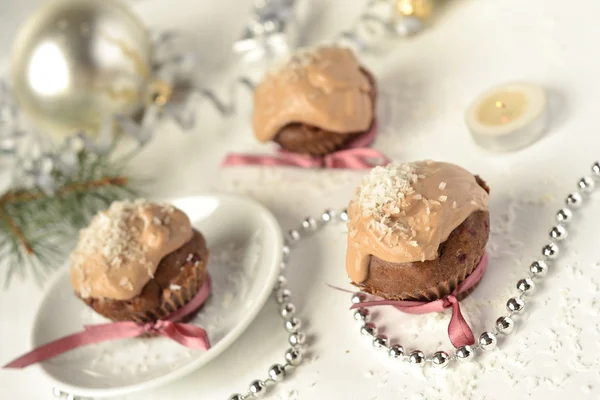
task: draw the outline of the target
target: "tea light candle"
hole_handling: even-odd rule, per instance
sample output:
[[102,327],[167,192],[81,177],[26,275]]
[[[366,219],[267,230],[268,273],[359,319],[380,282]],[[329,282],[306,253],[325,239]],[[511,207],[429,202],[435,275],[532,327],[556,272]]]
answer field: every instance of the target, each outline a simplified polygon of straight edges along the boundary
[[536,141],[546,130],[548,123],[548,116],[547,97],[544,89],[534,84],[524,83],[510,83],[493,87],[476,98],[466,111],[466,122],[476,143],[488,149],[495,151],[508,151],[522,148]]

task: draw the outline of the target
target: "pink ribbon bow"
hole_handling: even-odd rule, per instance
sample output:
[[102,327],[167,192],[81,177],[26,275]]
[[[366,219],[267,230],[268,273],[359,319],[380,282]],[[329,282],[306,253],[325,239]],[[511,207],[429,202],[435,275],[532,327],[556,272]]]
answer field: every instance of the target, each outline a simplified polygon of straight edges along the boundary
[[415,301],[401,301],[381,299],[358,303],[353,305],[351,309],[372,307],[377,306],[390,305],[403,312],[411,314],[421,314],[435,312],[439,312],[451,307],[452,309],[452,316],[448,328],[448,334],[451,342],[455,348],[467,345],[471,345],[475,343],[474,336],[471,329],[464,318],[461,312],[459,302],[456,296],[467,291],[475,286],[482,278],[488,265],[488,256],[485,252],[480,262],[473,272],[449,295],[445,297],[431,302]]
[[335,152],[321,157],[299,154],[283,150],[279,150],[277,155],[228,154],[221,166],[258,165],[291,166],[305,168],[354,169],[352,170],[370,169],[377,165],[386,165],[391,161],[380,152],[367,146],[375,139],[376,128],[375,124],[368,132],[356,138],[346,145],[344,149]]
[[160,335],[171,339],[188,348],[205,351],[210,348],[209,338],[205,330],[198,326],[176,322],[198,310],[205,302],[211,291],[210,279],[208,276],[204,284],[192,300],[183,307],[170,315],[164,320],[160,320],[150,323],[139,323],[128,321],[117,322],[83,327],[84,331],[65,337],[41,346],[9,363],[2,368],[24,368],[28,366],[51,358],[82,346],[120,339],[137,337],[148,333]]

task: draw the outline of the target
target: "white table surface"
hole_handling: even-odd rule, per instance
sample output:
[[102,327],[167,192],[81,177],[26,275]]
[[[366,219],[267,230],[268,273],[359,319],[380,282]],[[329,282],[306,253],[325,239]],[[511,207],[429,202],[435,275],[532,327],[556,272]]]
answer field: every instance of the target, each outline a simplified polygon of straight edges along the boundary
[[[456,162],[485,177],[492,189],[491,266],[478,290],[462,304],[476,334],[489,327],[504,310],[506,299],[517,291],[513,286],[548,239],[547,232],[566,194],[599,156],[600,62],[598,50],[600,3],[593,0],[570,2],[562,0],[453,0],[430,30],[409,41],[390,41],[378,55],[365,55],[362,62],[375,73],[383,90],[380,113],[381,129],[375,146],[399,161],[429,158]],[[600,399],[600,320],[599,316],[600,252],[597,245],[600,196],[594,195],[578,215],[562,253],[508,339],[502,338],[497,349],[471,363],[441,371],[417,368],[389,360],[369,347],[348,312],[348,296],[329,289],[324,283],[347,285],[344,266],[345,236],[340,228],[333,227],[302,243],[294,253],[288,275],[295,302],[313,341],[306,362],[269,395],[275,399],[383,400],[388,399]],[[193,132],[182,133],[171,123],[161,124],[157,137],[132,165],[133,172],[154,179],[146,189],[150,197],[170,197],[215,192],[230,192],[254,197],[270,208],[287,230],[309,215],[317,216],[325,207],[340,208],[346,204],[361,176],[355,172],[249,168],[220,170],[217,165],[227,151],[260,150],[250,131],[251,102],[242,94],[238,116],[224,121],[206,106],[198,109],[199,124]],[[471,99],[490,85],[509,80],[532,81],[546,86],[551,94],[552,130],[536,144],[516,153],[493,155],[475,146],[466,129],[462,114]],[[281,362],[287,339],[272,299],[240,340],[216,360],[186,378],[150,392],[127,396],[127,400],[180,400],[225,399],[231,393],[244,391],[250,380],[264,376],[271,363]],[[182,29],[195,39],[195,48],[204,55],[199,76],[209,85],[222,88],[225,79],[235,73],[228,50],[246,16],[250,1],[145,0],[134,5],[151,26]],[[43,292],[31,282],[15,282],[8,290],[0,291],[0,364],[28,350],[33,317]],[[387,325],[402,326],[400,338],[405,347],[427,351],[452,348],[445,334],[449,314],[412,316],[386,313]],[[330,37],[351,23],[363,0],[314,1],[305,22],[304,41],[311,44]],[[0,371],[0,399],[51,399],[50,385],[36,368],[19,371]],[[0,50],[7,52],[16,25],[38,1],[2,2]]]

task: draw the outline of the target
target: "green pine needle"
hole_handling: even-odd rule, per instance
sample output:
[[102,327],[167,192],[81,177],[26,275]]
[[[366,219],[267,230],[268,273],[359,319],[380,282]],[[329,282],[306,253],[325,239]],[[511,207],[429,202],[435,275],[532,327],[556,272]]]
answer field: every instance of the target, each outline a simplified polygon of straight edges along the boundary
[[15,186],[0,197],[0,268],[4,286],[8,287],[15,276],[25,279],[31,277],[40,285],[44,283],[51,271],[67,262],[69,249],[73,246],[78,230],[88,224],[89,220],[99,211],[108,207],[113,201],[135,197],[136,193],[134,182],[123,174],[124,169],[131,156],[118,160],[111,159],[109,155],[101,156],[83,151],[79,155],[77,172],[73,174],[53,173],[57,188],[52,196],[37,188],[23,188]]

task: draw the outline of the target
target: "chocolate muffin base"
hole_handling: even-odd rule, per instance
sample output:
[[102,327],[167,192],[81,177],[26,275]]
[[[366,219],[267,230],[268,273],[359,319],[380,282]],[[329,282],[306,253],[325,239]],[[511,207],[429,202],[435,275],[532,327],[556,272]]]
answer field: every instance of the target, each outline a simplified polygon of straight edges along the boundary
[[[332,153],[342,148],[356,137],[366,133],[372,129],[374,124],[375,118],[367,130],[353,133],[342,133],[329,131],[316,126],[300,123],[291,123],[282,128],[275,137],[274,141],[284,149],[291,152],[316,156],[321,156]],[[372,89],[371,96],[373,107],[373,116],[376,112],[377,87],[374,77],[365,69],[361,67],[361,71],[368,79]]]
[[[382,260],[371,255],[368,278],[363,282],[355,285],[365,292],[391,300],[404,300],[433,301],[451,294],[457,287],[477,267],[483,256],[489,236],[489,211],[478,211],[473,213],[451,233],[447,240],[439,246],[437,259],[421,262],[395,263]],[[489,188],[481,178],[476,177],[477,183],[489,193]],[[473,288],[458,297],[463,299],[475,289]]]
[[[194,229],[192,239],[179,248],[162,259],[152,279],[146,284],[139,295],[129,300],[117,300],[101,298],[86,298],[82,300],[101,315],[114,321],[132,321],[141,323],[152,322],[164,318],[179,309],[192,300],[204,283],[207,278],[208,251],[205,240],[201,233]],[[186,319],[190,319],[194,315],[189,315]]]

